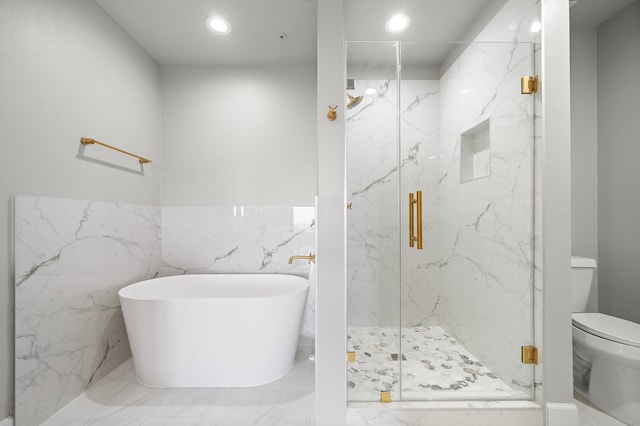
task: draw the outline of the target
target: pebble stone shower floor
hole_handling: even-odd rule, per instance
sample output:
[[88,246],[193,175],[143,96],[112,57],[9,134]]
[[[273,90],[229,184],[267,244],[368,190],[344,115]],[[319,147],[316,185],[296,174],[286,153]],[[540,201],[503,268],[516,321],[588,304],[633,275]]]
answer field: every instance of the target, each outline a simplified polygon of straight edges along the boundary
[[[347,384],[349,401],[379,401],[381,391],[390,391],[392,400],[396,401],[400,399],[400,369],[402,376],[402,400],[496,399],[525,399],[529,397],[523,392],[513,390],[477,359],[455,339],[438,326],[424,327],[424,326],[401,328],[401,352],[399,347],[398,328],[392,327],[348,327],[347,350],[356,352],[356,362],[348,364]],[[403,359],[398,362],[399,355]]]

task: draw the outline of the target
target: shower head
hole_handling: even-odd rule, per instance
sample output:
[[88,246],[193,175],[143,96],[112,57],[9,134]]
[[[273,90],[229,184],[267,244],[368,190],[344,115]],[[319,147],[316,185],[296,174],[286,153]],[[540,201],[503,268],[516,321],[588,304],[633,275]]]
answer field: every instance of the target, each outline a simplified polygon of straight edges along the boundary
[[347,108],[350,109],[354,108],[356,106],[362,101],[363,97],[362,95],[360,96],[354,97],[347,93],[347,95],[349,99],[349,101],[347,105]]

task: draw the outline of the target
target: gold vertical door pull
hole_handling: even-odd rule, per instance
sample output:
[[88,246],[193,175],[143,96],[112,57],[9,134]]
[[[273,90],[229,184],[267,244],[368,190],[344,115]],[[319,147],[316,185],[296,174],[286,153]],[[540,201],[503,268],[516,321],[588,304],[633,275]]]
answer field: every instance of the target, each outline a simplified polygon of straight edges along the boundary
[[[417,194],[409,193],[409,247],[413,247],[417,244],[417,249],[422,250],[423,243],[422,230],[422,191],[416,191]],[[414,206],[415,205],[416,213],[414,216]],[[417,218],[416,225],[415,227],[414,222]],[[413,232],[417,229],[417,235]]]
[[409,247],[414,247],[415,240],[414,229],[414,195],[413,193],[409,193]]
[[417,204],[416,208],[417,212],[417,249],[421,251],[423,247],[422,226],[422,191],[417,191]]

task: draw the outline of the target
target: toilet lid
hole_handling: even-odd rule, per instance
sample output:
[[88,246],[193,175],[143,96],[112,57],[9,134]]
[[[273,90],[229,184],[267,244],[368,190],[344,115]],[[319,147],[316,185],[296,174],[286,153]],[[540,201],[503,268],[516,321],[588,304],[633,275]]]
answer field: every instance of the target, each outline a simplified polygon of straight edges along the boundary
[[603,314],[599,313],[572,313],[572,322],[578,328],[588,333],[616,342],[640,348],[640,324]]

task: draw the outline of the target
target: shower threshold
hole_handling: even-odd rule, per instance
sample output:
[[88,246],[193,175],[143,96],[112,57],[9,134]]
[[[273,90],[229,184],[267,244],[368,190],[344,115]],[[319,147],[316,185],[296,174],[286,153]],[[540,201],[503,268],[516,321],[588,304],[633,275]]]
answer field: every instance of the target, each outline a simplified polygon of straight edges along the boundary
[[[356,362],[347,364],[347,384],[348,400],[352,402],[378,401],[381,391],[390,391],[392,401],[431,400],[499,400],[530,399],[529,395],[521,390],[514,390],[469,352],[464,346],[438,326],[418,326],[401,328],[401,351],[399,346],[398,327],[348,327],[347,350],[356,352]],[[402,375],[402,388],[400,393],[400,370]]]

